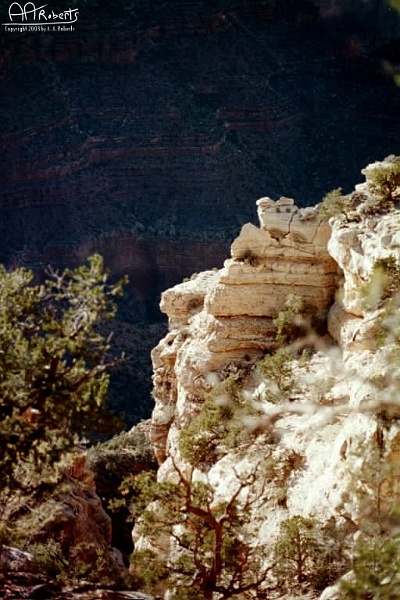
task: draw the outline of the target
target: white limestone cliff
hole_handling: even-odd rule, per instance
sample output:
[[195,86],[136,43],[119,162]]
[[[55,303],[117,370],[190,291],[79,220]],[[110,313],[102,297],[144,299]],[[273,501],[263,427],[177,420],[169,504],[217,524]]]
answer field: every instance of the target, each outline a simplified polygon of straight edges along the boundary
[[[223,371],[225,367],[237,368],[251,362],[276,346],[273,321],[289,295],[295,293],[317,313],[323,316],[332,302],[336,286],[337,266],[328,253],[326,247],[330,232],[329,224],[310,209],[299,210],[290,199],[282,199],[275,202],[261,198],[258,202],[261,228],[250,224],[244,225],[239,236],[232,245],[232,256],[221,270],[202,273],[164,293],[160,305],[169,318],[169,333],[153,351],[155,409],[153,413],[151,435],[160,463],[169,453],[167,435],[175,441],[176,430],[182,427],[213,385],[224,377]],[[279,215],[283,215],[283,225],[279,225]]]
[[[353,209],[357,218],[323,219],[315,208],[298,209],[290,198],[282,198],[275,202],[267,197],[257,201],[260,228],[247,223],[232,245],[231,256],[221,270],[202,273],[163,293],[160,307],[169,317],[169,332],[153,351],[155,406],[152,419],[151,436],[160,466],[159,477],[165,480],[172,476],[171,457],[180,461],[179,440],[181,432],[199,412],[207,394],[228,376],[244,371],[251,374],[244,380],[242,394],[261,411],[260,433],[249,447],[226,451],[208,470],[207,479],[221,498],[235,485],[238,468],[250,470],[260,457],[296,457],[284,480],[271,486],[254,518],[260,523],[256,536],[272,546],[278,535],[281,521],[295,515],[314,518],[323,524],[333,523],[337,531],[351,542],[378,501],[383,506],[400,499],[393,483],[393,472],[400,460],[400,429],[396,419],[382,420],[382,410],[393,401],[393,394],[397,387],[397,367],[390,362],[390,354],[395,342],[390,336],[380,345],[376,342],[378,329],[382,326],[382,309],[377,301],[372,307],[365,303],[365,287],[371,279],[377,259],[392,257],[400,266],[400,211],[393,208],[385,214],[365,215],[361,207]],[[295,386],[290,402],[282,405],[269,402],[267,391],[271,385],[256,366],[257,360],[277,347],[274,321],[290,293],[299,296],[312,314],[328,323],[330,337],[309,336],[314,351],[306,363],[294,355],[292,364]],[[385,463],[384,485],[376,486],[369,473]],[[322,598],[336,598],[337,590],[327,591]],[[369,193],[364,184],[357,192]]]

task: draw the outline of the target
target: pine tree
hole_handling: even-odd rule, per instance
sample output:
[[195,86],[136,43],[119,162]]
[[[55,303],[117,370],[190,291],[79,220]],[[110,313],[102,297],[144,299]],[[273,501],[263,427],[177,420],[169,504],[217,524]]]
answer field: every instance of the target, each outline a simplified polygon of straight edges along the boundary
[[57,466],[78,441],[91,436],[110,424],[110,414],[106,408],[110,369],[117,362],[109,356],[110,338],[105,338],[99,331],[99,323],[114,316],[116,309],[114,299],[121,295],[124,279],[113,285],[107,284],[108,276],[104,270],[102,257],[96,255],[89,258],[89,265],[60,273],[52,270],[47,271],[48,278],[44,283],[33,285],[33,273],[21,267],[11,272],[0,266],[0,461],[2,468],[0,492],[26,487],[34,483],[54,482],[57,478]]
[[[248,538],[248,528],[254,525],[251,509],[259,502],[265,492],[267,481],[263,476],[261,462],[247,476],[237,475],[237,487],[222,501],[217,498],[215,491],[206,478],[203,482],[196,479],[194,466],[184,473],[173,460],[176,481],[157,482],[153,473],[144,473],[133,479],[136,493],[133,497],[132,514],[138,518],[137,527],[139,533],[155,543],[153,548],[137,548],[132,555],[132,569],[142,588],[155,593],[160,586],[168,589],[173,600],[205,600],[237,598],[245,599],[268,598],[268,578],[272,568],[267,559],[267,547]],[[255,481],[264,481],[258,489],[254,490]]]

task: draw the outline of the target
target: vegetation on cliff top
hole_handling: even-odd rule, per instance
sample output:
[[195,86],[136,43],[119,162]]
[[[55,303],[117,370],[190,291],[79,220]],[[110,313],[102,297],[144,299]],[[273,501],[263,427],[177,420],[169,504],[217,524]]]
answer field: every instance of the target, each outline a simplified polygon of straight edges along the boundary
[[320,214],[328,218],[343,218],[347,220],[359,220],[361,216],[379,216],[399,206],[400,200],[400,156],[390,155],[383,160],[374,162],[361,171],[365,175],[366,181],[361,190],[357,190],[347,195],[342,195],[342,188],[337,188],[326,194],[318,208]]

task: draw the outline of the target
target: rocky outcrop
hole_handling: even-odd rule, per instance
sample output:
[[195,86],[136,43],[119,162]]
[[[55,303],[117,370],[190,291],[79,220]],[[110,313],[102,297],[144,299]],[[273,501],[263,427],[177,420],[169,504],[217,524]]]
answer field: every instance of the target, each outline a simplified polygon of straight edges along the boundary
[[62,478],[50,497],[44,492],[36,494],[34,487],[31,496],[21,494],[17,494],[10,505],[6,507],[6,522],[13,523],[13,528],[24,536],[34,554],[46,545],[49,546],[49,559],[53,556],[55,572],[66,576],[69,568],[72,575],[75,569],[86,566],[88,573],[87,578],[92,581],[89,570],[93,570],[93,577],[118,580],[124,575],[125,569],[121,552],[112,545],[112,524],[110,516],[105,512],[100,498],[96,491],[93,472],[87,466],[86,452],[77,450],[73,463],[64,468]]
[[[345,199],[347,204],[329,223],[321,218],[319,209],[298,209],[290,199],[261,198],[257,203],[261,227],[246,224],[232,246],[231,256],[221,270],[205,272],[163,293],[161,307],[169,315],[169,333],[153,351],[155,409],[153,413],[151,437],[160,463],[159,480],[174,480],[176,463],[187,469],[180,450],[181,432],[196,418],[211,390],[216,402],[226,403],[226,392],[218,392],[228,376],[238,384],[245,402],[258,413],[257,419],[242,420],[243,428],[254,436],[244,444],[228,448],[223,444],[207,466],[199,467],[198,477],[213,487],[215,499],[226,500],[238,484],[238,477],[253,473],[259,460],[279,466],[253,516],[256,530],[247,533],[270,550],[280,535],[280,522],[295,516],[313,519],[325,533],[330,531],[332,545],[340,539],[343,564],[349,569],[357,538],[391,531],[390,511],[400,500],[397,486],[400,440],[397,397],[400,389],[398,359],[398,274],[400,266],[398,187],[392,185],[392,199],[383,201],[372,181],[374,169],[398,167],[391,157],[364,170],[367,180]],[[297,293],[314,313],[324,313],[329,325],[330,343],[320,344],[305,362],[296,353],[296,344],[291,348],[291,396],[270,397],[275,382],[258,367],[257,358],[276,350],[274,319],[289,293]],[[382,285],[375,291],[376,264],[391,266]],[[338,587],[327,587],[322,599],[337,598]],[[265,561],[273,560],[266,550]]]
[[[361,172],[367,177],[365,182],[356,186],[355,192],[348,197],[348,207],[341,216],[332,222],[333,231],[328,246],[328,250],[339,266],[343,275],[338,298],[329,315],[329,331],[343,349],[353,350],[370,349],[376,348],[377,329],[382,316],[382,297],[388,294],[387,286],[397,290],[398,271],[396,265],[400,265],[400,212],[392,210],[384,212],[379,204],[385,201],[377,195],[376,182],[376,173],[383,170],[397,169],[397,157],[389,156],[385,160],[371,164]],[[399,190],[393,189],[394,198]],[[392,176],[395,182],[397,176]],[[385,203],[390,207],[390,201]]]
[[[67,260],[72,249],[106,238],[108,249],[117,241],[122,227],[150,239],[154,233],[174,240],[176,236],[231,239],[232,232],[252,215],[251,200],[258,189],[268,188],[276,196],[290,189],[305,205],[311,196],[318,198],[333,185],[331,171],[333,160],[339,177],[350,186],[367,154],[362,138],[371,130],[376,153],[388,153],[398,116],[394,89],[383,80],[363,91],[347,84],[347,65],[337,60],[348,35],[327,41],[326,19],[333,14],[340,22],[350,10],[373,13],[373,2],[326,0],[215,2],[177,0],[138,17],[95,7],[81,11],[75,31],[61,35],[1,37],[0,59],[3,100],[0,173],[2,188],[0,192],[0,260],[9,264],[23,262],[36,268],[63,255]],[[367,52],[377,25],[375,20],[365,37],[354,25],[362,52]],[[324,146],[321,156],[310,150]],[[130,253],[129,236],[125,236],[126,251]],[[292,57],[298,56],[295,70]],[[326,117],[322,126],[321,111]],[[340,142],[341,154],[335,151]]]
[[213,383],[221,379],[224,368],[231,364],[238,366],[249,365],[266,352],[276,346],[274,320],[291,294],[297,295],[310,312],[323,318],[332,303],[336,287],[337,265],[329,255],[326,248],[331,226],[312,209],[297,209],[292,199],[282,198],[275,202],[266,197],[257,201],[260,229],[250,224],[244,226],[238,238],[233,242],[231,250],[232,258],[226,261],[223,270],[202,273],[164,293],[160,305],[169,318],[169,333],[153,351],[155,409],[153,413],[151,434],[159,461],[163,461],[169,451],[165,447],[170,424],[187,422],[191,412],[201,402]]
[[[73,32],[38,35],[27,32],[0,36],[0,81],[2,88],[0,147],[0,262],[9,267],[24,265],[41,277],[48,263],[59,269],[80,264],[94,251],[101,253],[114,276],[129,273],[129,321],[149,323],[160,319],[157,306],[160,293],[193,272],[220,266],[241,225],[253,218],[253,199],[260,189],[268,189],[272,195],[293,194],[302,206],[322,197],[339,179],[344,187],[354,186],[360,168],[370,157],[370,138],[377,155],[386,155],[398,139],[398,96],[391,80],[377,74],[386,52],[371,61],[368,53],[379,36],[391,40],[395,35],[394,16],[380,36],[381,18],[366,22],[365,11],[370,15],[373,2],[291,0],[177,1],[152,5],[152,11],[136,14],[105,2],[86,2]],[[125,394],[119,386],[114,395],[119,399],[118,409],[133,415],[132,404],[141,405],[150,394],[149,359],[141,379]],[[363,16],[361,28],[355,18],[348,28],[342,26],[349,10],[356,18],[358,8]],[[126,355],[143,355],[140,346],[125,347]],[[128,421],[150,416],[149,402],[145,412]]]
[[129,531],[129,511],[126,506],[122,514],[115,515],[111,510],[112,519],[106,511],[110,500],[115,500],[119,485],[127,473],[134,474],[154,467],[154,459],[148,440],[147,423],[143,422],[129,432],[125,432],[88,452],[76,450],[74,461],[65,469],[62,483],[45,502],[39,495],[39,504],[35,493],[30,497],[16,494],[10,503],[11,515],[6,514],[5,522],[12,524],[12,530],[25,537],[24,546],[30,552],[0,544],[0,588],[7,599],[33,598],[42,598],[58,600],[153,600],[153,596],[132,590],[128,580],[126,567],[128,556],[132,551],[132,542],[124,549]]
[[376,338],[381,312],[378,307],[379,301],[382,294],[382,281],[375,280],[375,286],[369,286],[377,261],[393,258],[400,265],[400,238],[399,234],[400,220],[400,213],[396,212],[364,219],[358,223],[348,223],[342,220],[336,221],[333,225],[333,233],[329,248],[331,254],[343,270],[343,284],[341,291],[340,300],[336,302],[329,315],[329,331],[344,350],[370,350],[376,348]]
[[0,567],[2,572],[20,572],[31,573],[36,571],[36,567],[34,557],[31,553],[7,546],[2,543],[0,554]]
[[6,598],[18,600],[25,598],[34,599],[44,598],[47,600],[155,600],[153,596],[130,590],[119,590],[109,589],[93,585],[86,584],[83,589],[79,585],[76,590],[69,586],[65,586],[60,582],[56,580],[50,580],[43,576],[33,574],[24,570],[17,573],[9,572],[0,572],[0,584],[2,592]]
[[336,285],[335,276],[338,268],[327,252],[326,246],[330,231],[329,225],[311,209],[299,210],[291,199],[281,198],[275,202],[268,198],[263,198],[257,201],[261,229],[249,224],[244,226],[240,235],[232,244],[232,261],[226,263],[218,284],[207,297],[205,303],[207,312],[215,316],[226,317],[244,315],[259,317],[276,317],[290,293],[298,294],[306,305],[310,305],[314,311],[324,313],[329,305]]

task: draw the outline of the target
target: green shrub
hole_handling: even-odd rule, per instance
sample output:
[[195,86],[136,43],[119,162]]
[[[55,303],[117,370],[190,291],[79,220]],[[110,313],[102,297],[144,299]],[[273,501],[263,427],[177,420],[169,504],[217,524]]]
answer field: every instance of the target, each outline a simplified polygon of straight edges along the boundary
[[33,274],[22,267],[10,272],[0,265],[0,415],[0,460],[2,467],[0,493],[9,489],[20,489],[30,485],[37,487],[46,482],[54,483],[67,453],[74,448],[79,438],[93,439],[94,435],[109,430],[116,423],[106,408],[109,382],[109,370],[119,362],[109,357],[110,341],[99,334],[99,324],[115,315],[115,298],[121,295],[124,279],[114,285],[107,284],[108,274],[104,271],[102,258],[96,254],[88,259],[89,265],[60,273],[49,270],[48,279],[42,285],[33,285]]
[[115,571],[115,566],[111,564],[108,554],[104,549],[98,547],[92,543],[81,543],[76,545],[72,550],[68,556],[65,556],[59,543],[52,540],[48,540],[44,543],[38,543],[27,546],[28,551],[33,554],[36,567],[39,573],[49,578],[59,580],[63,585],[75,586],[82,582],[89,582],[100,586],[123,583],[120,580],[123,576]]
[[34,556],[36,566],[39,572],[53,579],[62,579],[66,576],[68,569],[68,563],[61,550],[60,545],[53,541],[47,541],[49,542],[29,546],[29,550]]
[[236,380],[236,375],[231,375],[214,388],[205,400],[198,415],[187,427],[182,430],[180,437],[180,450],[184,458],[191,464],[203,468],[207,468],[216,462],[220,456],[230,448],[236,448],[252,436],[243,424],[244,417],[255,416],[259,414],[243,397],[241,385]]
[[341,581],[341,599],[346,600],[397,600],[400,596],[400,536],[388,538],[376,538],[368,540],[362,540],[358,544],[352,566],[353,578]]
[[266,392],[266,398],[269,402],[276,403],[287,399],[296,389],[296,384],[293,375],[293,371],[292,362],[293,358],[290,352],[284,348],[280,348],[274,353],[266,356],[257,363],[264,377],[270,385]]
[[162,582],[168,578],[169,572],[167,564],[151,549],[146,549],[142,550],[135,550],[132,559],[131,571],[135,589],[142,589],[151,590],[156,593]]
[[368,190],[376,199],[376,207],[381,212],[389,210],[400,200],[400,157],[392,155],[387,157],[384,161],[374,163],[365,168],[362,172],[365,176]]
[[[266,546],[254,540],[248,541],[248,527],[252,528],[257,517],[254,512],[265,492],[266,484],[263,459],[247,474],[237,475],[236,487],[227,491],[222,501],[205,477],[203,482],[194,477],[195,468],[183,473],[172,459],[175,483],[167,482],[150,482],[141,475],[134,479],[139,507],[132,507],[136,514],[141,513],[137,531],[155,544],[154,550],[136,550],[132,556],[132,569],[135,575],[142,578],[142,587],[152,594],[165,591],[157,588],[162,581],[169,591],[169,597],[174,600],[212,600],[216,598],[240,598],[244,600],[267,598],[268,577],[271,567],[265,563]],[[254,487],[256,480],[260,485]]]
[[319,214],[326,218],[339,217],[343,217],[347,220],[356,219],[357,215],[355,209],[360,205],[360,213],[366,216],[371,216],[378,215],[391,210],[397,205],[400,199],[400,156],[387,156],[383,161],[370,164],[362,171],[366,179],[365,189],[362,191],[357,190],[349,195],[342,195],[342,188],[337,188],[326,194],[318,208]]
[[281,522],[280,534],[274,548],[274,558],[275,562],[274,571],[281,588],[293,590],[294,587],[310,586],[315,590],[322,590],[336,580],[348,567],[348,562],[344,556],[341,536],[336,530],[334,526],[324,528],[321,523],[313,519],[296,515]]
[[305,307],[303,299],[299,296],[295,294],[290,294],[287,298],[277,317],[272,321],[276,329],[275,339],[278,344],[286,344],[291,342],[295,339],[305,334],[307,330],[311,325],[307,317],[311,311]]
[[320,215],[328,219],[335,217],[343,216],[347,217],[351,207],[348,196],[342,194],[342,188],[339,187],[332,190],[325,195],[322,201],[318,206],[318,211]]
[[389,304],[388,300],[392,298],[400,289],[400,267],[394,255],[389,256],[377,259],[373,266],[369,282],[360,290],[363,297],[364,307],[368,310],[375,310]]

